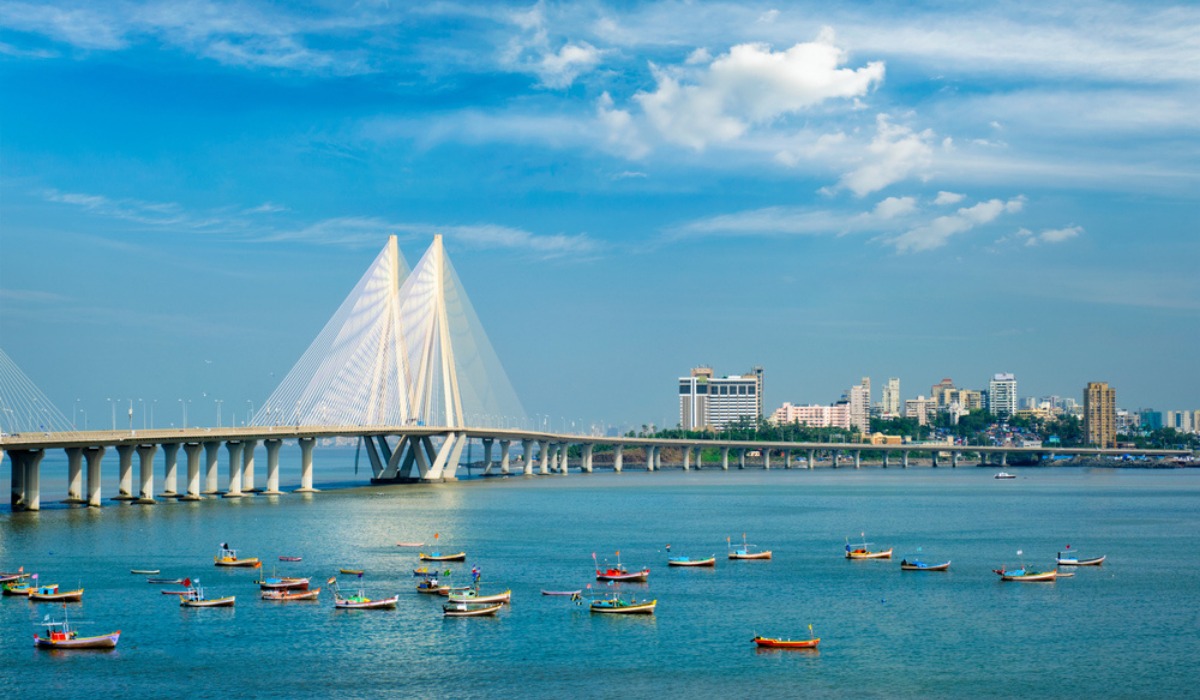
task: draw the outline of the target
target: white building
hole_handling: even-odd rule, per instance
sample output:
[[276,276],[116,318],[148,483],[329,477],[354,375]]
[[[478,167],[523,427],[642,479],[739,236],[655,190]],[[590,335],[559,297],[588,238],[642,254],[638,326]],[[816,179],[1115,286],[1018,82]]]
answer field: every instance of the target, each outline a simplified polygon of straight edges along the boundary
[[809,405],[799,406],[785,403],[772,414],[772,422],[778,425],[798,424],[818,428],[831,427],[849,430],[851,426],[851,414],[849,404],[844,401],[833,405]]
[[756,423],[761,418],[759,391],[762,384],[761,370],[749,375],[732,375],[722,378],[714,377],[711,367],[700,367],[692,369],[691,376],[679,378],[680,424],[684,430],[721,430],[729,424],[748,418]]
[[988,405],[989,412],[998,417],[1006,417],[1014,415],[1018,409],[1017,384],[1014,373],[996,373],[989,384]]
[[901,406],[900,389],[900,382],[899,378],[889,378],[882,391],[881,408],[884,417],[899,417]]
[[846,396],[849,404],[850,418],[850,426],[862,432],[869,432],[870,422],[869,424],[871,399],[870,377],[863,377],[859,385],[853,386],[849,389]]
[[927,398],[922,395],[915,399],[909,399],[905,401],[905,411],[904,416],[907,418],[916,418],[919,425],[925,425],[931,422],[934,418],[938,410],[938,405],[936,399],[932,398]]

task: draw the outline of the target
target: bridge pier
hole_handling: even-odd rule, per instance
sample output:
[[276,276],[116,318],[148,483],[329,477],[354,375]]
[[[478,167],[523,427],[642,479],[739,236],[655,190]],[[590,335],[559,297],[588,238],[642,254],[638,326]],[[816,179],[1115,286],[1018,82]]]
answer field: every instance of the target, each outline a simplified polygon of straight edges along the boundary
[[44,450],[38,449],[31,450],[9,450],[9,456],[12,467],[12,511],[40,511],[40,463],[44,455]]
[[205,487],[203,493],[207,495],[215,495],[219,493],[218,474],[218,465],[219,451],[221,443],[218,441],[204,441],[206,467],[205,472]]
[[853,450],[854,462],[854,469],[861,469],[861,450]]
[[196,501],[201,500],[200,493],[200,464],[201,452],[204,446],[200,443],[184,443],[183,448],[187,457],[187,481],[186,494],[182,496],[181,501]]
[[228,498],[239,498],[243,496],[242,488],[242,461],[243,443],[238,440],[230,440],[226,442],[229,461],[229,472],[228,489],[221,497]]
[[130,501],[134,500],[132,493],[132,459],[136,446],[127,444],[120,444],[116,446],[119,460],[119,471],[118,494],[113,500],[122,501]]
[[569,465],[568,467],[570,443],[562,443],[560,453],[560,464],[561,474],[566,475],[568,473]]
[[645,453],[646,453],[647,472],[651,472],[655,471],[656,465],[656,461],[658,458],[658,451],[656,447],[652,445],[646,447]]
[[530,440],[522,440],[523,452],[522,456],[523,460],[523,465],[522,470],[524,475],[528,476],[533,474],[533,453],[534,441]]
[[816,453],[816,449],[809,449],[807,453],[807,469],[814,469],[815,465]]
[[786,469],[792,469],[792,454],[791,450],[785,450],[784,453],[785,464],[784,467]]
[[539,455],[540,459],[539,464],[539,474],[543,475],[548,474],[549,443],[545,441],[539,441]]
[[702,469],[703,452],[703,447],[699,445],[696,449],[696,458],[695,467],[698,471]]
[[739,448],[739,460],[738,469],[744,470],[746,465],[746,448]]
[[931,462],[931,466],[934,468],[939,468],[938,451],[935,449],[931,454],[932,459]]
[[511,440],[500,440],[501,452],[501,462],[500,473],[507,476],[510,472],[510,456]]
[[771,470],[770,461],[770,450],[768,449],[761,450],[763,457],[763,466],[764,470]]
[[255,484],[255,458],[254,453],[259,441],[255,439],[246,439],[244,443],[242,469],[242,489],[245,494],[251,494],[257,491]]
[[107,448],[101,446],[95,446],[84,449],[87,462],[87,478],[88,496],[87,503],[89,507],[101,507],[101,462]]
[[313,449],[315,445],[315,438],[301,438],[297,441],[301,449],[301,486],[294,493],[313,493],[318,491],[313,487],[312,462]]
[[882,464],[882,468],[887,469],[889,466],[889,457],[891,452],[888,450],[883,451]]
[[560,443],[552,443],[551,448],[550,469],[551,473],[558,473],[560,470],[560,461],[563,445]]
[[266,450],[267,460],[267,473],[266,488],[263,495],[282,495],[279,486],[279,455],[282,444],[282,439],[266,439],[263,443]]
[[582,471],[585,473],[593,473],[593,456],[594,444],[588,443],[582,446],[583,451],[582,464]]
[[140,493],[135,502],[139,504],[151,505],[156,503],[153,491],[153,460],[158,448],[157,444],[137,445],[137,453],[139,458],[140,474]]
[[83,447],[70,447],[65,449],[68,459],[68,495],[64,502],[70,504],[81,504],[85,502],[82,497],[82,477]]
[[835,469],[839,468],[839,450],[833,449],[835,450],[831,450],[831,463],[833,468]]
[[952,451],[951,458],[951,468],[957,468],[960,456],[960,451]]
[[1000,454],[1001,458],[1000,465],[1003,466],[1007,466],[1007,452],[1002,451]]
[[614,448],[614,460],[613,464],[615,473],[621,473],[623,466],[623,452],[624,444],[617,444]]
[[179,497],[177,490],[177,481],[178,453],[181,447],[181,443],[163,443],[162,447],[164,455],[164,480],[162,497],[171,498],[175,498]]
[[683,452],[682,465],[683,471],[690,471],[691,467],[691,455],[692,447],[684,447]]
[[906,450],[902,452],[902,468],[907,469],[909,466],[910,452]]
[[728,446],[724,446],[721,448],[722,470],[728,471],[729,467],[729,453],[730,449]]

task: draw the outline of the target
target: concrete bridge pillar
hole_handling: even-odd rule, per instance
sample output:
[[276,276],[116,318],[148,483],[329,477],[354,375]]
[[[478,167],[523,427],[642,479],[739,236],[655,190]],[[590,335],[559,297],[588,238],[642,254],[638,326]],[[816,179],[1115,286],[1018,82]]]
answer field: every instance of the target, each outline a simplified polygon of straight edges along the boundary
[[[9,452],[10,472],[10,502],[14,509],[18,502],[23,500],[23,494],[19,492],[20,487],[23,482],[23,465],[19,464],[18,460],[14,453]],[[0,448],[0,464],[3,461],[4,451]]]
[[683,458],[682,467],[684,471],[690,471],[691,467],[691,456],[692,448],[689,446],[683,448]]
[[236,440],[226,441],[229,461],[229,471],[228,490],[222,496],[226,498],[239,498],[243,496],[242,488],[243,442]]
[[132,493],[132,461],[136,446],[127,444],[120,444],[116,446],[118,452],[119,462],[119,471],[118,494],[113,500],[122,501],[130,501],[134,500]]
[[807,468],[811,470],[815,467],[816,452],[813,448],[807,451]]
[[21,472],[21,490],[20,503],[13,503],[13,510],[40,511],[40,463],[44,456],[44,450],[36,449],[34,450],[15,450],[10,452],[10,459],[13,465],[14,479],[18,470]]
[[623,452],[624,444],[616,444],[614,448],[614,460],[613,464],[615,473],[621,473],[623,466]]
[[909,465],[910,452],[906,450],[902,452],[902,468],[907,469]]
[[203,493],[207,495],[214,495],[219,493],[218,476],[218,461],[220,445],[220,441],[208,441],[203,443],[205,450],[205,485]]
[[85,502],[82,497],[82,480],[83,448],[79,447],[64,448],[68,458],[68,495],[64,502],[70,504],[80,504]]
[[792,454],[791,450],[784,450],[785,465],[785,469],[792,469]]
[[931,464],[933,468],[939,468],[938,451],[934,450],[931,454],[932,458]]
[[746,448],[739,448],[739,458],[738,469],[745,469],[746,461]]
[[135,502],[139,504],[156,504],[153,491],[153,461],[158,449],[158,444],[137,445],[140,469],[140,494]]
[[890,451],[886,449],[883,453],[882,464],[882,468],[887,469],[889,466],[889,461]]
[[85,453],[87,464],[87,475],[88,497],[87,504],[91,507],[101,507],[101,462],[107,448],[101,446],[87,447]]
[[831,450],[831,463],[833,468],[839,468],[839,450],[835,450]]
[[729,471],[729,447],[721,447],[721,471]]
[[568,467],[570,444],[568,443],[562,443],[561,456],[560,463],[561,473],[565,475],[568,473],[569,465]]
[[200,443],[184,443],[183,448],[187,458],[187,481],[186,494],[182,496],[181,501],[200,501],[200,475],[201,453],[204,446]]
[[960,456],[960,451],[953,451],[951,458],[951,468],[957,468],[959,462]]
[[163,497],[174,498],[178,497],[177,487],[178,453],[181,447],[181,443],[164,443],[162,446],[165,464],[164,469]]
[[582,471],[585,473],[592,473],[593,469],[593,458],[594,444],[588,443],[582,446],[583,451],[582,466]]
[[267,439],[262,442],[266,450],[267,460],[267,472],[266,489],[263,495],[282,495],[279,486],[279,455],[282,444],[282,439]]
[[530,440],[523,440],[523,473],[528,476],[533,474],[533,453],[534,441]]
[[538,470],[539,474],[548,474],[549,443],[544,441],[539,441],[538,445],[539,455],[539,466]]
[[762,449],[763,461],[763,467],[766,471],[771,469],[770,462],[770,449]]
[[312,472],[313,468],[313,449],[315,445],[315,438],[299,438],[298,442],[301,452],[301,486],[294,493],[314,493],[318,491],[313,486],[313,476]]
[[1001,463],[1000,461],[1001,466],[1007,466],[1007,452],[1002,451],[1000,454],[1001,458]]
[[695,467],[698,471],[702,469],[703,451],[704,447],[700,446],[696,448],[696,460]]
[[854,469],[861,469],[861,450],[853,450],[854,460]]
[[482,441],[484,449],[484,469],[483,474],[490,474],[493,464],[493,449],[494,439],[490,438],[483,438]]
[[500,440],[501,452],[501,464],[500,473],[506,475],[510,473],[510,454],[511,440]]
[[244,441],[242,468],[242,489],[244,494],[249,495],[256,491],[255,480],[255,462],[254,453],[259,441],[255,439],[248,439]]
[[647,471],[651,472],[656,469],[656,462],[658,458],[658,449],[652,445],[646,447],[646,459]]

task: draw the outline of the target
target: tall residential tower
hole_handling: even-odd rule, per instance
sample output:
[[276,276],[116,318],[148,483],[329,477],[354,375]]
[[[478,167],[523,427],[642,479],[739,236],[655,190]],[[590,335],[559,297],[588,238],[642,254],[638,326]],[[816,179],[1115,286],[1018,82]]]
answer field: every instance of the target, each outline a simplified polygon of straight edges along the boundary
[[1114,447],[1116,442],[1115,423],[1116,419],[1115,390],[1105,382],[1089,382],[1084,391],[1084,428],[1086,443],[1103,448]]

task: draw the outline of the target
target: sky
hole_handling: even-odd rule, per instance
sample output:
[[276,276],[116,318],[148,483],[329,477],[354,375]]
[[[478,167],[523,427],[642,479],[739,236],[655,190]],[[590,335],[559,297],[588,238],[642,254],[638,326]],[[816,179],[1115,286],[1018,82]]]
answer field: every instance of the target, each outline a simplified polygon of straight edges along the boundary
[[830,403],[866,375],[878,389],[893,376],[910,399],[945,377],[979,390],[995,372],[1015,372],[1021,396],[1080,396],[1086,381],[1108,381],[1121,408],[1200,409],[1200,6],[1153,3],[591,2],[570,3],[340,2],[0,2],[0,347],[79,426],[107,427],[117,402],[133,402],[139,422],[205,424],[239,420],[271,394],[393,233],[411,266],[438,232],[528,416],[558,429],[678,423],[676,378],[703,364],[724,375],[765,367],[767,411],[783,403]]

